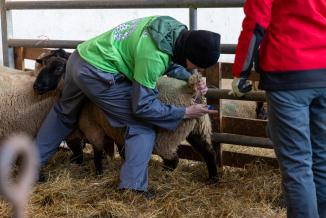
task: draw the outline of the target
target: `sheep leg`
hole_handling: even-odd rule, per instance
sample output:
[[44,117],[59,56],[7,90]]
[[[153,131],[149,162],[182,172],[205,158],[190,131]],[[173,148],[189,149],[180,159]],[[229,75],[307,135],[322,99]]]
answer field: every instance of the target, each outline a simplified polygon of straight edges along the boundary
[[[177,152],[177,150],[178,144],[172,143],[172,145],[168,143],[159,143],[155,145],[153,153],[158,155],[162,158],[163,162],[163,169],[166,170],[173,171],[177,166],[179,162],[179,158]],[[164,138],[164,134],[160,134],[159,136],[160,138],[156,140],[163,140]]]
[[111,137],[105,136],[104,135],[103,143],[103,147],[106,155],[110,156],[112,158],[114,157],[115,151],[114,141]]
[[120,157],[124,159],[125,161],[125,146],[120,144],[117,144],[117,146]]
[[70,162],[73,163],[79,164],[79,165],[83,164],[84,159],[83,156],[83,149],[85,142],[82,140],[78,138],[74,138],[76,139],[67,139],[66,141],[67,145],[71,150],[73,154],[72,155],[70,158]]
[[114,148],[114,141],[112,138],[105,135],[101,134],[101,137],[97,138],[97,140],[95,140],[93,145],[94,157],[94,162],[96,173],[96,175],[102,175],[103,173],[103,166],[102,162],[103,154],[103,149],[105,152],[105,154],[110,155],[108,156],[113,157],[115,151]]
[[205,141],[203,140],[202,139],[200,135],[193,134],[191,133],[187,138],[187,140],[199,154],[203,157],[208,169],[209,176],[209,180],[213,182],[218,182],[218,177],[217,166],[216,155],[213,149],[210,149],[211,146]]
[[164,166],[163,165],[164,169],[173,171],[177,166],[179,162],[179,158],[177,155],[171,159],[167,159],[163,158]]
[[86,143],[85,138],[85,137],[82,132],[78,129],[75,129],[72,133],[67,136],[65,140],[68,147],[69,147],[73,154],[72,155],[70,158],[70,162],[73,163],[79,164],[79,165],[83,164],[84,160],[83,153],[83,148],[84,148]]
[[103,158],[103,150],[99,149],[98,148],[97,146],[93,146],[94,158],[94,163],[96,171],[96,175],[102,175],[103,173],[102,156]]

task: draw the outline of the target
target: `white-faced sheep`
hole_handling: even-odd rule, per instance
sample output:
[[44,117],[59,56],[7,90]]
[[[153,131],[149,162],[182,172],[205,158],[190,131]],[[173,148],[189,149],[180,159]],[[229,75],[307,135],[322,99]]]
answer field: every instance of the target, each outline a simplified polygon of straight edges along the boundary
[[[156,142],[154,148],[154,152],[163,158],[164,164],[171,168],[175,168],[178,162],[177,148],[185,139],[199,152],[206,162],[209,173],[209,178],[215,181],[217,180],[217,175],[216,156],[211,143],[211,124],[208,115],[198,119],[184,120],[177,129],[177,130],[173,132],[161,129],[158,130]],[[83,107],[78,125],[79,129],[84,133],[87,139],[93,146],[95,151],[102,152],[106,141],[115,142],[119,146],[124,145],[124,130],[111,127],[101,110],[88,101]],[[161,101],[166,103],[185,106],[192,104],[192,98],[193,92],[184,81],[163,77],[158,83],[158,87],[160,95],[159,97]],[[41,71],[35,85],[35,88],[39,87],[42,91],[44,87],[49,87],[46,83],[51,82],[51,83],[55,80],[50,79],[53,75],[49,67]],[[97,158],[97,162],[95,161],[98,173],[101,173],[101,158]],[[42,77],[44,79],[38,79]]]

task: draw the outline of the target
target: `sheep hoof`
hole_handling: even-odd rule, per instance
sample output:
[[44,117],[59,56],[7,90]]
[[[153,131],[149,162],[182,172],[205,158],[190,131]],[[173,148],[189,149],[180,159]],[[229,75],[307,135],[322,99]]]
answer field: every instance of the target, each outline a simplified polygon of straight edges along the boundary
[[122,159],[125,160],[125,150],[124,146],[117,144],[119,154]]
[[175,169],[176,169],[177,165],[178,165],[179,159],[178,157],[175,158],[170,160],[166,159],[163,159],[164,164],[163,167],[165,170],[172,171]]
[[210,176],[208,180],[208,184],[215,184],[219,182],[219,179],[217,175],[215,176]]
[[96,176],[102,176],[103,174],[103,170],[101,169],[96,169]]
[[83,155],[81,155],[75,156],[77,155],[72,155],[70,158],[70,163],[75,164],[82,165],[84,162]]

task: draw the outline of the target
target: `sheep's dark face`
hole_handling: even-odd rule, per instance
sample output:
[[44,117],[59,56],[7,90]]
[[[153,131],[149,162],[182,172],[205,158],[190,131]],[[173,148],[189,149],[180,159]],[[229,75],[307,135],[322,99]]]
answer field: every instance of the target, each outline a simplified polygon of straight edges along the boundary
[[61,79],[65,72],[66,63],[67,61],[68,55],[62,57],[62,54],[58,54],[59,49],[54,51],[50,52],[50,54],[36,60],[39,65],[39,73],[34,83],[33,87],[36,92],[40,94],[43,94],[52,90],[56,89]]

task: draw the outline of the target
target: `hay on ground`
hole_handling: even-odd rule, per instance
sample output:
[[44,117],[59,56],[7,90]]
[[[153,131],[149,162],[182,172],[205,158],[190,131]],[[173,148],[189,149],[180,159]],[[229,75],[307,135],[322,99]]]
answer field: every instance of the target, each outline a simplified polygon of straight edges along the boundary
[[[162,170],[162,161],[157,157],[153,156],[149,168],[149,182],[151,190],[155,190],[157,197],[153,200],[146,200],[142,197],[133,193],[122,193],[117,190],[119,179],[119,170],[122,162],[119,156],[104,162],[105,169],[103,177],[96,177],[91,154],[86,156],[85,166],[80,167],[69,164],[69,158],[70,152],[66,150],[60,150],[47,168],[50,180],[43,184],[37,184],[29,202],[26,212],[29,217],[37,218],[54,217],[144,217],[148,218],[157,217],[244,217],[252,218],[271,217],[285,217],[285,209],[278,207],[277,201],[281,191],[279,171],[264,165],[248,165],[244,169],[224,167],[224,173],[218,185],[207,184],[207,171],[204,163],[185,160],[181,160],[177,169],[172,172]],[[0,217],[10,217],[10,208],[8,204],[0,200]]]

